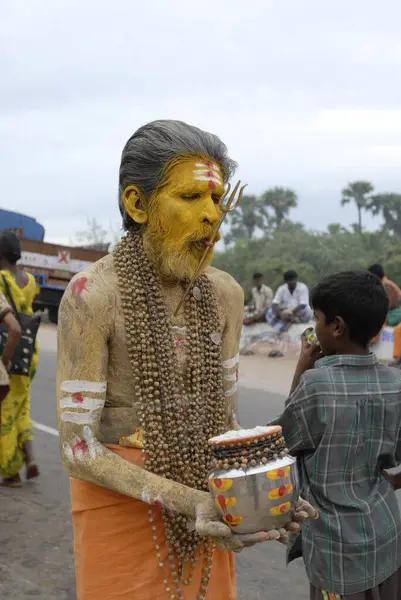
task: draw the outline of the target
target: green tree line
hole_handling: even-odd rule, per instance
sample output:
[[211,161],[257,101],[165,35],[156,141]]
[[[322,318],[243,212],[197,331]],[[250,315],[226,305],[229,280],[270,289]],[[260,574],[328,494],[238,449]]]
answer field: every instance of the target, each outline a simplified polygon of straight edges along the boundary
[[[302,281],[312,286],[323,276],[341,270],[355,268],[365,268],[376,261],[382,263],[388,276],[401,284],[401,194],[394,193],[376,194],[372,183],[365,181],[356,181],[349,184],[343,191],[339,200],[342,206],[352,202],[356,208],[357,220],[349,229],[338,223],[329,224],[325,232],[309,230],[301,223],[295,223],[289,219],[291,210],[298,205],[297,192],[287,188],[277,187],[269,189],[260,196],[245,196],[237,210],[229,215],[229,229],[224,238],[226,250],[215,254],[214,265],[232,274],[249,294],[254,271],[263,272],[266,282],[275,289],[282,283],[283,272],[289,268],[297,270]],[[383,217],[383,226],[374,232],[364,231],[363,218],[366,212]]]

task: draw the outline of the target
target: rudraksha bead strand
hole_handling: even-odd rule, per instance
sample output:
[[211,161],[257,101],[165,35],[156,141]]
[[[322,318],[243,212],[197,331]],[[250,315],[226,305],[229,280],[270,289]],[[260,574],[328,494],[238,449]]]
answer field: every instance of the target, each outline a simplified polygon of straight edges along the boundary
[[[220,326],[216,301],[211,283],[206,275],[199,276],[184,308],[185,322],[189,344],[187,356],[187,386],[183,380],[179,368],[171,329],[172,325],[164,298],[160,279],[145,252],[141,233],[129,233],[115,249],[114,258],[118,279],[125,325],[127,348],[133,372],[139,420],[144,432],[144,452],[145,467],[154,473],[194,488],[207,491],[207,476],[212,464],[212,452],[208,442],[209,438],[223,433],[227,423],[219,336]],[[153,509],[149,507],[149,519],[152,527],[154,544],[163,574],[168,566],[175,589],[171,588],[165,575],[164,582],[171,599],[183,600],[180,584],[188,584],[192,579],[196,562],[203,560],[201,581],[198,600],[205,600],[215,544],[208,540],[203,540],[193,531],[189,531],[186,518],[162,508],[169,565],[162,561],[156,534]]]

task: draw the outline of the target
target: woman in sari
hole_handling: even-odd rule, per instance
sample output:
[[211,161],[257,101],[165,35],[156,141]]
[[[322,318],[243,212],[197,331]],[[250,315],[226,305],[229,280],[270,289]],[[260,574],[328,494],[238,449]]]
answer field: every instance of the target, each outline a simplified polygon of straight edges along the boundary
[[[1,408],[0,461],[0,476],[2,480],[1,485],[11,487],[22,487],[22,481],[19,473],[24,464],[26,468],[26,478],[31,479],[39,476],[39,470],[34,459],[32,442],[33,438],[32,424],[30,416],[30,392],[31,382],[36,370],[38,359],[38,349],[36,345],[31,365],[30,376],[10,374],[10,391],[3,401]],[[29,315],[33,315],[33,301],[37,292],[37,286],[34,278],[30,273],[26,273],[17,267],[17,262],[21,256],[21,245],[16,235],[11,232],[3,232],[0,236],[0,291],[11,304],[11,300],[7,296],[7,284],[18,312]]]

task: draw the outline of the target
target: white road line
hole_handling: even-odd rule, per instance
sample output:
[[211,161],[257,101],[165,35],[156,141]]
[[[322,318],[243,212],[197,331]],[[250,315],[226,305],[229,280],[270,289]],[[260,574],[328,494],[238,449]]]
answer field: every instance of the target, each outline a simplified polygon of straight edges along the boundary
[[33,421],[32,422],[33,427],[41,431],[57,437],[59,436],[59,432],[55,429],[46,425]]

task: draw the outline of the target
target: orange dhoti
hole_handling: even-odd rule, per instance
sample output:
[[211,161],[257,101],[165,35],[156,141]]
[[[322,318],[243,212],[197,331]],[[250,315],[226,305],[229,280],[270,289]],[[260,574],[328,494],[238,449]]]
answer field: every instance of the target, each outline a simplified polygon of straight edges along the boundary
[[[148,520],[149,506],[142,502],[116,493],[110,490],[76,479],[70,479],[71,499],[74,533],[74,543],[77,589],[77,600],[169,600],[170,596],[163,581],[163,572],[159,566],[152,536],[152,525],[157,526],[157,537],[166,571],[168,571],[167,549],[164,540],[164,528],[160,508],[154,507],[153,512],[155,520],[151,525]],[[206,596],[206,600],[233,600],[237,599],[233,555],[217,548],[214,555],[210,581]],[[185,600],[196,600],[200,587],[202,560],[196,566],[192,584],[180,586]],[[141,464],[141,450],[111,445],[107,446],[124,459],[136,464]],[[175,588],[168,572],[172,593]]]

